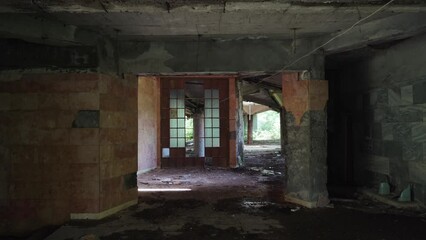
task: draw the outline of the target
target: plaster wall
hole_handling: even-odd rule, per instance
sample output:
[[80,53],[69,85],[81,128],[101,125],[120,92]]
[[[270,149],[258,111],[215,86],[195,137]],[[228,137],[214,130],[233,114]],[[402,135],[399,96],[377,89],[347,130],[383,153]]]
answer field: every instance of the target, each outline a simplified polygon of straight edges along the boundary
[[160,102],[159,104],[160,98],[159,80],[155,77],[139,77],[138,84],[138,172],[144,172],[155,168],[159,165],[160,157],[158,149],[160,125],[159,127]]

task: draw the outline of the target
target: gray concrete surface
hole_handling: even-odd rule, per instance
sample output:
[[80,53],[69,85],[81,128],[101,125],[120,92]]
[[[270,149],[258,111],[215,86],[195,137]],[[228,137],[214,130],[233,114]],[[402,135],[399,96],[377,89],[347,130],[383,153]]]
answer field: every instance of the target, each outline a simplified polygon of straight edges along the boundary
[[[355,179],[358,184],[377,187],[379,182],[387,181],[388,176],[393,190],[397,194],[411,183],[413,187],[413,195],[416,200],[422,203],[426,203],[426,181],[423,177],[426,173],[426,154],[425,150],[426,138],[425,126],[426,104],[425,94],[426,72],[424,65],[426,53],[426,35],[422,35],[376,50],[372,50],[369,58],[357,58],[350,62],[340,62],[340,73],[335,80],[341,82],[336,98],[341,104],[337,114],[350,117],[353,124],[352,136],[350,148],[352,149],[355,163]],[[342,125],[341,119],[336,119]]]

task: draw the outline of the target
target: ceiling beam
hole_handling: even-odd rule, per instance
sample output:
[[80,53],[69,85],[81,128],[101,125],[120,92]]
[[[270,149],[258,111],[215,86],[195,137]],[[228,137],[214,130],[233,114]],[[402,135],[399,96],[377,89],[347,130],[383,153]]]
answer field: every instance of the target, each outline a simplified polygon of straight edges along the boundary
[[[326,54],[330,55],[336,53],[349,51],[373,45],[376,45],[407,38],[415,36],[426,32],[426,13],[402,13],[389,17],[376,20],[357,26],[346,34],[339,37],[329,44],[328,44],[323,48]],[[338,34],[332,34],[317,41],[317,45],[320,45],[328,40],[332,37],[336,36]]]
[[243,101],[253,102],[256,103],[267,106],[276,111],[280,108],[272,99],[268,100],[264,98],[257,97],[252,95],[245,95],[247,96],[243,96]]

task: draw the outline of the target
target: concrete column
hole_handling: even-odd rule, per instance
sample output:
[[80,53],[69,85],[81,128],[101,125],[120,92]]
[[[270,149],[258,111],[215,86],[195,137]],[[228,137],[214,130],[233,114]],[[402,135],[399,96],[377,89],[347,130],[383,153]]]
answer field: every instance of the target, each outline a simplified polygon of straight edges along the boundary
[[238,149],[239,151],[238,144],[238,111],[240,99],[236,94],[238,90],[237,83],[235,77],[230,77],[228,82],[229,110],[228,108],[229,120],[229,148],[229,167],[234,168],[238,166],[238,155],[239,157]]
[[287,133],[286,118],[285,120],[286,115],[286,111],[284,107],[282,107],[280,111],[280,119],[281,133],[280,131],[281,147],[282,155],[285,156],[287,155],[285,151],[285,147],[287,144]]
[[236,81],[237,103],[236,125],[237,125],[236,132],[237,140],[236,138],[237,144],[237,166],[244,166],[244,123],[243,102],[243,96],[241,88],[242,84],[241,81]]
[[326,105],[328,98],[328,82],[321,80],[299,80],[299,73],[292,72],[290,73],[283,73],[282,80],[283,98],[284,108],[283,115],[285,126],[283,144],[286,156],[287,172],[287,187],[286,200],[295,203],[308,207],[320,207],[328,204],[328,194],[326,185],[327,181],[327,167],[326,163],[327,149],[326,114]]
[[195,113],[193,116],[193,128],[194,148],[194,153],[196,157],[204,157],[205,155],[204,126],[204,115],[201,111],[201,113]]
[[248,119],[247,136],[247,144],[249,145],[253,143],[253,115],[248,115]]

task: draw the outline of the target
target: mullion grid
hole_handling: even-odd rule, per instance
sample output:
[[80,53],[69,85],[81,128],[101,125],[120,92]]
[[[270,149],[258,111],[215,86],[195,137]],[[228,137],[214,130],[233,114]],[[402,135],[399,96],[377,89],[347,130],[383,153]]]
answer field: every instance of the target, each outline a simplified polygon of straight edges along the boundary
[[170,148],[185,148],[185,98],[183,89],[171,89],[170,92],[170,144]]
[[220,147],[220,137],[219,102],[219,89],[205,89],[205,143],[205,147]]

